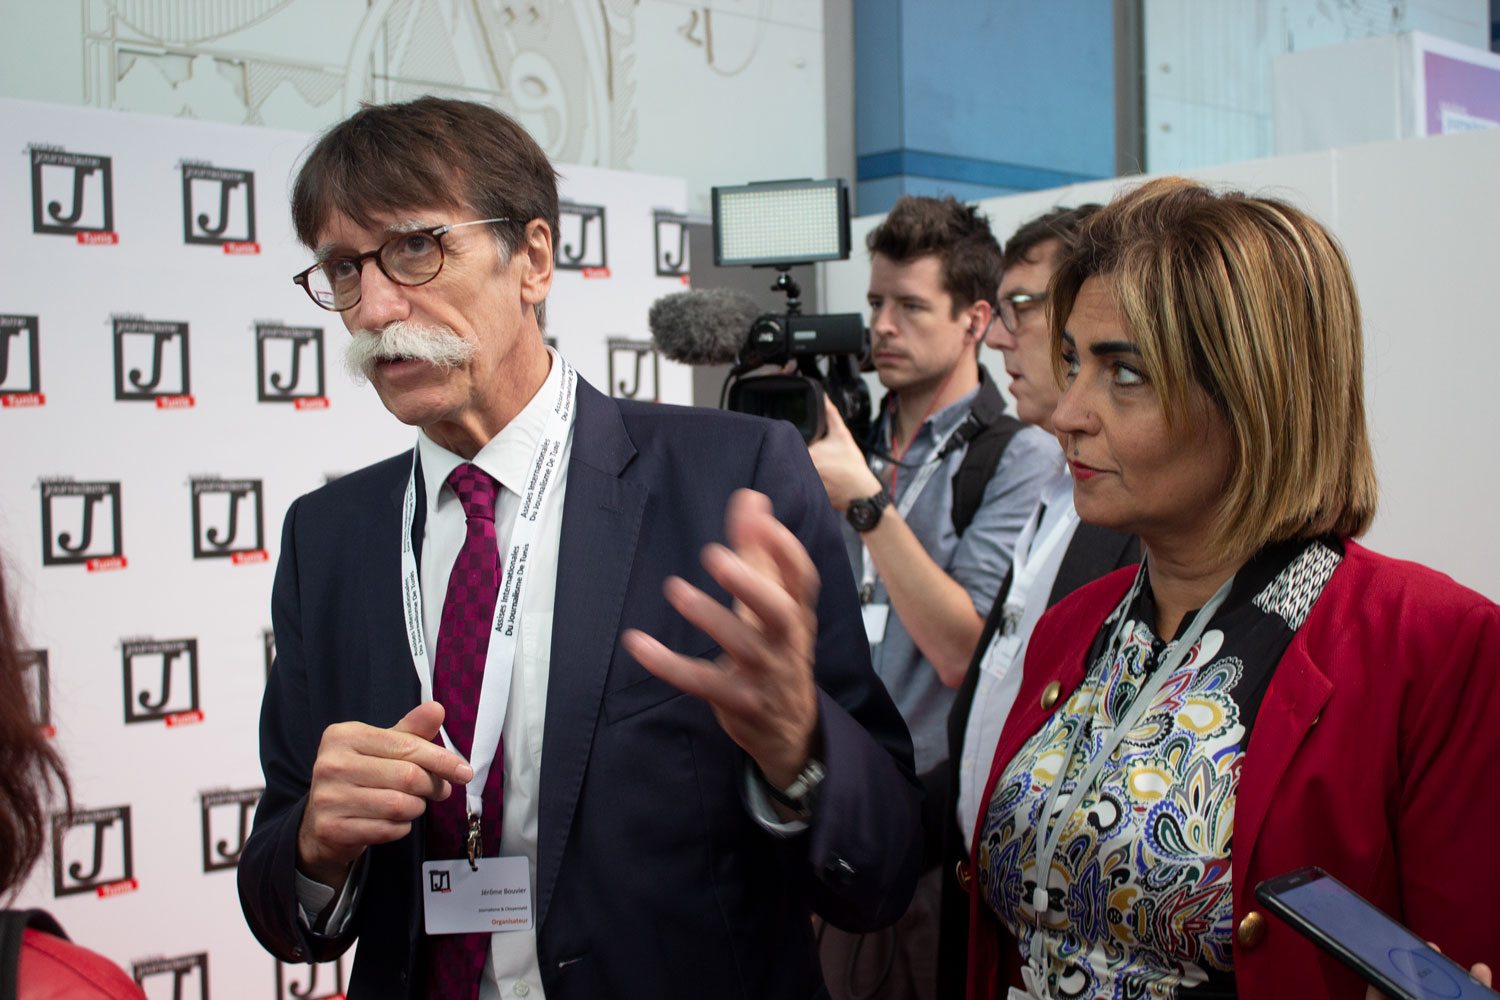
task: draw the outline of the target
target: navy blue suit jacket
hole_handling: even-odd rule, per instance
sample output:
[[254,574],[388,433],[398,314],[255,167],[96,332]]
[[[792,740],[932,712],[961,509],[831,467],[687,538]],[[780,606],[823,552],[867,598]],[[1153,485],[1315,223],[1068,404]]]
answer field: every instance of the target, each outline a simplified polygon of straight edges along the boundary
[[[581,381],[563,515],[542,762],[535,912],[539,960],[548,1000],[610,997],[815,997],[823,994],[808,912],[853,930],[890,923],[904,910],[914,885],[920,852],[919,799],[905,727],[869,664],[855,591],[835,519],[802,442],[790,425],[723,413],[609,399]],[[250,926],[262,944],[284,961],[328,960],[359,938],[349,992],[352,1000],[417,996],[423,911],[418,884],[424,845],[420,821],[405,839],[369,849],[352,876],[363,880],[358,908],[341,937],[311,935],[298,921],[294,882],[297,831],[321,734],[331,724],[352,719],[388,728],[420,701],[402,623],[399,581],[400,504],[411,458],[409,452],[341,478],[293,503],[286,517],[272,606],[277,655],[262,708],[261,751],[267,786],[239,866],[240,898]],[[621,630],[638,626],[681,653],[713,656],[718,647],[668,606],[660,593],[664,577],[675,573],[726,599],[698,562],[701,546],[724,537],[723,514],[730,493],[741,486],[761,490],[811,554],[822,576],[815,666],[827,776],[810,829],[783,840],[754,822],[742,799],[747,756],[725,736],[707,705],[647,673],[619,645]]]

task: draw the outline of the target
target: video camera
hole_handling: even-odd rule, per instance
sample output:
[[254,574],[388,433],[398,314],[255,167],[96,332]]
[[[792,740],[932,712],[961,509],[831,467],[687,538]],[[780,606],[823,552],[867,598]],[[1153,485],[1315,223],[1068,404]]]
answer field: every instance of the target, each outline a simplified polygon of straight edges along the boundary
[[[857,441],[868,436],[871,417],[870,394],[859,372],[869,357],[869,337],[861,314],[802,314],[799,287],[788,271],[793,265],[848,258],[850,247],[848,192],[842,179],[818,181],[784,181],[712,188],[714,255],[717,266],[774,267],[779,273],[770,290],[786,294],[785,312],[762,312],[749,296],[724,290],[690,291],[667,296],[652,306],[649,323],[657,346],[668,358],[690,364],[732,364],[720,405],[739,412],[791,421],[808,443],[827,433],[824,398],[832,401]],[[769,366],[784,369],[780,372],[753,374]]]

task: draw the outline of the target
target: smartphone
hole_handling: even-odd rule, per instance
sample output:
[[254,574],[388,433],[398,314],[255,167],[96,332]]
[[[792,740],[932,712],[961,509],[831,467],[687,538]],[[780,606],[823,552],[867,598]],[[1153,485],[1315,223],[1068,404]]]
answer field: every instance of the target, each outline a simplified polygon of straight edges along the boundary
[[1496,1000],[1500,995],[1482,984],[1463,969],[1389,916],[1318,867],[1306,867],[1259,883],[1254,894],[1262,904],[1394,1000]]

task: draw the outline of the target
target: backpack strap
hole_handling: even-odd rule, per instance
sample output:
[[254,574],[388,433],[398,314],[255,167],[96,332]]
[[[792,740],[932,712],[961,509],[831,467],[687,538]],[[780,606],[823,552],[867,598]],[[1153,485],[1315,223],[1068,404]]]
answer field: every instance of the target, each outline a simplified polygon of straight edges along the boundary
[[0,910],[0,1000],[16,1000],[20,955],[26,928],[33,928],[67,940],[66,935],[54,919],[46,911],[35,909],[31,910]]
[[979,509],[985,489],[995,472],[1009,442],[1025,425],[1005,412],[1005,401],[983,365],[979,367],[980,385],[966,421],[950,441],[961,439],[968,446],[952,480],[952,498],[951,518],[956,533],[962,535]]

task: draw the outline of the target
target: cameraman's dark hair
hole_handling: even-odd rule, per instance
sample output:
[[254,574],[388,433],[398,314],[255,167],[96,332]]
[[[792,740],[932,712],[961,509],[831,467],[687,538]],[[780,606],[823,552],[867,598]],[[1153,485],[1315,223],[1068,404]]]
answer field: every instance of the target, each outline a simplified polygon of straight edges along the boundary
[[329,129],[317,142],[298,173],[292,193],[292,216],[297,237],[306,247],[315,248],[318,235],[336,211],[362,226],[369,226],[375,214],[436,207],[477,212],[480,218],[505,218],[511,221],[489,227],[508,258],[516,250],[531,219],[544,220],[557,240],[559,211],[556,173],[542,149],[515,120],[487,105],[427,96],[404,104],[364,105],[360,111]]
[[0,893],[9,893],[21,883],[45,847],[48,826],[47,811],[50,790],[59,787],[71,810],[71,795],[61,759],[39,727],[39,720],[32,715],[32,700],[27,694],[19,648],[19,634],[3,581],[0,575]]
[[1022,225],[1005,244],[1001,262],[1003,270],[1007,270],[1028,259],[1036,248],[1047,241],[1054,240],[1059,242],[1059,255],[1069,252],[1075,246],[1083,222],[1102,207],[1099,203],[1087,203],[1076,207],[1055,209]]
[[897,201],[885,219],[867,235],[866,244],[871,255],[878,254],[901,264],[926,255],[938,256],[940,263],[943,287],[952,300],[953,315],[977,301],[986,301],[996,308],[1001,272],[1001,251],[986,217],[974,207],[959,202],[950,195],[941,199],[906,195]]

